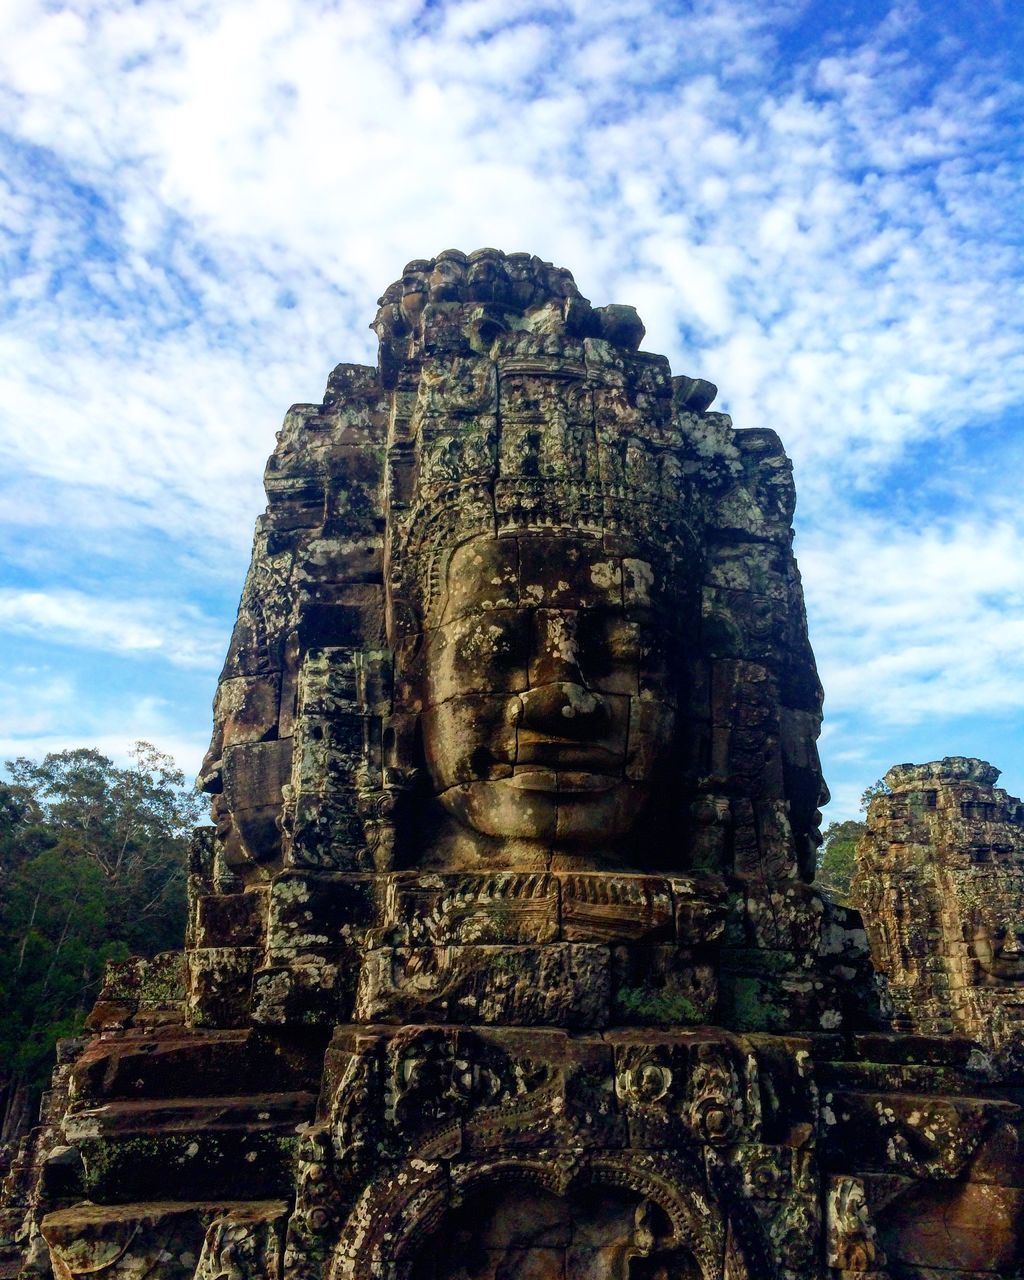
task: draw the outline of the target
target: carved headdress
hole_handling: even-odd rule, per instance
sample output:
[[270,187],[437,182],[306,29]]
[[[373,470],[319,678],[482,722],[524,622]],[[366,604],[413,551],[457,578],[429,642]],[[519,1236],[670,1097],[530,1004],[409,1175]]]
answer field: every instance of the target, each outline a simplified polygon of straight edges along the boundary
[[[673,384],[666,359],[636,351],[645,329],[631,306],[590,307],[567,272],[524,254],[506,255],[487,249],[466,255],[450,250],[431,262],[413,262],[383,296],[373,326],[381,342],[381,368],[394,393],[387,439],[388,582],[395,633],[417,628],[442,591],[444,563],[454,547],[478,535],[564,530],[607,538],[622,537],[646,548],[691,595],[700,575],[693,522],[696,515],[685,460],[691,450],[673,410]],[[715,392],[709,384],[684,378],[676,396],[706,408]]]

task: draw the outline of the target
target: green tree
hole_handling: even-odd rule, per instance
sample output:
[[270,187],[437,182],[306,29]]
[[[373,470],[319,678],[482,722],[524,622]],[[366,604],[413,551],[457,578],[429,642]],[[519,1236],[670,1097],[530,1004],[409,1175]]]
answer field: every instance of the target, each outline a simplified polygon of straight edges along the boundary
[[106,962],[133,954],[146,956],[181,945],[185,919],[185,840],[198,815],[201,801],[172,760],[150,744],[139,741],[131,753],[132,764],[122,768],[94,749],[82,748],[49,754],[39,763],[23,758],[7,762],[9,781],[0,784],[0,1091],[4,1112],[4,1135],[9,1138],[13,1112],[44,1084],[51,1070],[54,1041],[79,1029],[98,990]]
[[[817,880],[820,886],[844,897],[848,894],[851,882],[856,869],[856,846],[866,831],[866,822],[857,820],[847,820],[842,822],[832,822],[823,833],[823,840],[818,852],[817,871]],[[860,809],[866,813],[872,799],[877,796],[891,794],[890,789],[882,778],[865,788],[861,796]]]
[[831,822],[823,833],[823,842],[819,850],[817,878],[819,885],[843,897],[848,893],[856,864],[856,845],[866,829],[864,822],[854,820],[848,820],[841,822]]
[[891,794],[891,789],[883,779],[879,779],[865,789],[862,793],[860,806],[862,811],[866,812],[870,804],[871,800],[878,796],[885,796]]

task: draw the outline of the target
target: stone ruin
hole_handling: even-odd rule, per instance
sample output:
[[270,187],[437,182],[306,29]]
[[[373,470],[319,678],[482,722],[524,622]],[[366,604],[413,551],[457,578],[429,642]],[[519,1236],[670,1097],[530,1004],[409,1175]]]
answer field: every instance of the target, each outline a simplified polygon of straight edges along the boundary
[[815,746],[822,707],[792,545],[792,469],[773,430],[739,429],[710,408],[716,388],[637,348],[645,330],[632,307],[591,308],[567,272],[528,256],[486,250],[414,262],[380,300],[378,367],[338,366],[320,404],[290,410],[265,474],[268,498],[215,706],[215,736],[202,773],[217,825],[198,832],[191,858],[186,952],[113,969],[82,1043],[65,1047],[46,1118],[8,1177],[5,1220],[29,1275],[149,1280],[881,1280],[1020,1276],[1023,1265],[1019,1091],[989,1062],[979,1071],[973,1024],[893,1025],[858,914],[812,886],[823,786]]
[[954,757],[923,765],[896,765],[885,776],[888,793],[874,798],[869,809],[867,834],[860,847],[853,895],[863,912],[875,964],[887,980],[896,1028],[933,1034],[957,1033],[968,1036],[991,1054],[1003,1076],[1024,1075],[1024,803],[995,786],[1000,771],[982,760]]

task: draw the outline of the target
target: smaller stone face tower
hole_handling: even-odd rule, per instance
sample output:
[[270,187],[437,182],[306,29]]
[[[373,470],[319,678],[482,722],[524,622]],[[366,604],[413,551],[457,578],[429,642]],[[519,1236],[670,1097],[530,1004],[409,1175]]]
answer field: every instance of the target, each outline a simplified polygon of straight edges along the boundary
[[895,765],[884,777],[891,794],[878,796],[869,805],[868,832],[859,849],[852,895],[864,914],[875,965],[887,978],[899,1026],[907,1030],[964,1034],[998,1052],[1024,1057],[1024,804],[994,785],[1000,771],[982,760],[952,756],[926,765]]

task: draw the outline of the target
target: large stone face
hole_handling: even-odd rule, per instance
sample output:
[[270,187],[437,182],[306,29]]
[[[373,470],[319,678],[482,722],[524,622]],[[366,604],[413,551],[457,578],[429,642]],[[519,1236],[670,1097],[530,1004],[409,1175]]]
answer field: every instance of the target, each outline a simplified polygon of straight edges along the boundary
[[635,350],[644,329],[629,307],[591,309],[567,273],[524,256],[483,251],[414,264],[384,293],[374,326],[382,344],[379,370],[339,365],[321,405],[292,409],[267,470],[268,512],[258,528],[252,566],[217,698],[215,734],[203,779],[216,798],[221,871],[249,887],[289,866],[334,871],[406,868],[581,868],[736,870],[768,881],[812,873],[821,782],[815,746],[821,703],[791,546],[792,484],[789,463],[772,431],[734,431],[726,416],[708,412],[713,386],[672,374],[665,359]]
[[[811,885],[823,788],[815,746],[822,709],[792,546],[793,482],[778,436],[709,411],[716,389],[637,349],[644,329],[631,307],[591,308],[566,272],[524,255],[485,250],[412,263],[379,302],[379,367],[338,366],[319,405],[291,409],[266,472],[268,499],[216,700],[214,738],[202,772],[216,821],[193,844],[187,954],[115,970],[90,1020],[94,1035],[66,1064],[47,1144],[22,1162],[15,1216],[59,1276],[292,1278],[680,1277],[743,1280],[886,1276],[1009,1275],[1018,1267],[1019,1105],[990,1077],[977,1079],[968,1039],[892,1035],[878,1002],[861,919]],[[1007,972],[1007,948],[979,925],[974,946],[996,979]]]

